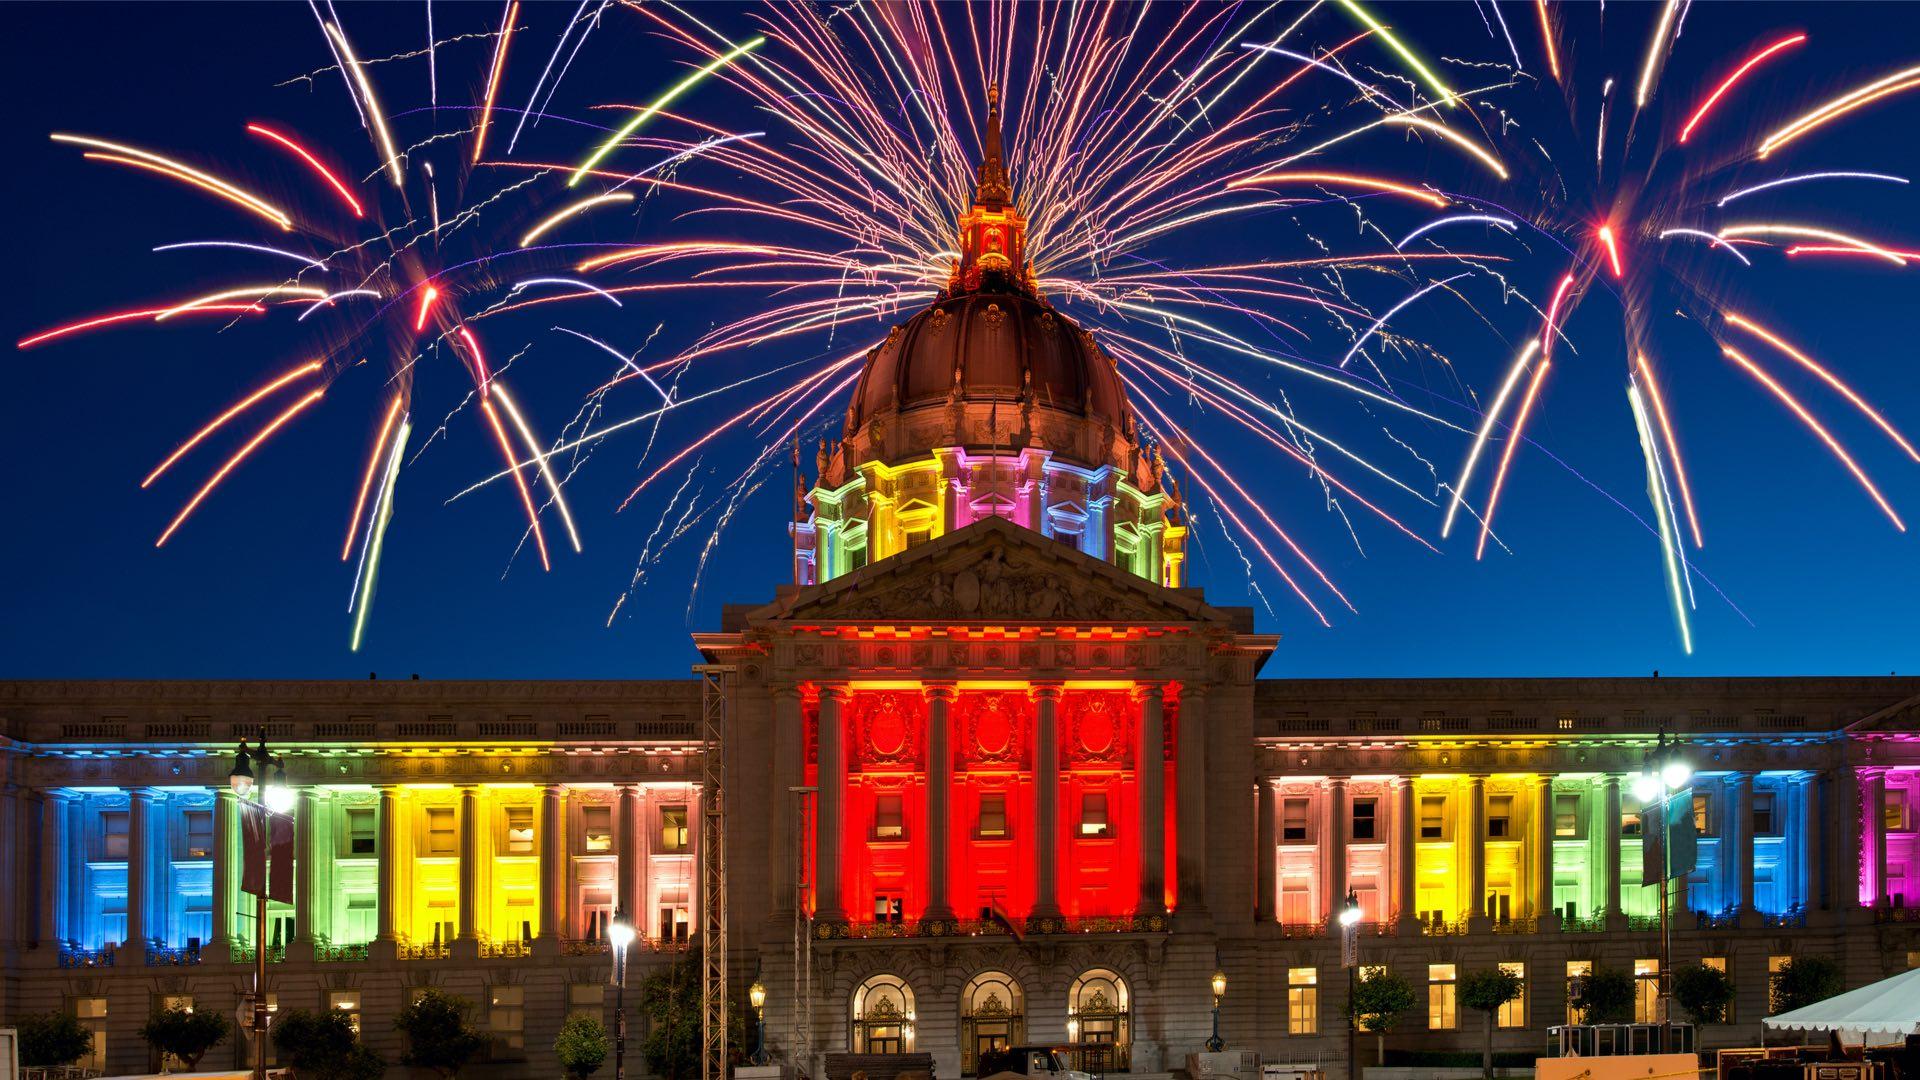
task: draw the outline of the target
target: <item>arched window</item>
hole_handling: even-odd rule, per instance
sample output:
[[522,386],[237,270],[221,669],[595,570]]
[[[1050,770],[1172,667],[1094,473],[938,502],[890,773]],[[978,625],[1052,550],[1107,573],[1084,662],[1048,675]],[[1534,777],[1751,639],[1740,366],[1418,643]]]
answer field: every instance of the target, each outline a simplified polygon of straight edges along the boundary
[[1073,982],[1068,999],[1068,1037],[1073,1047],[1074,1069],[1095,1074],[1128,1070],[1130,1058],[1130,993],[1125,980],[1116,972],[1106,969],[1093,969],[1084,973]]
[[1005,972],[992,971],[979,974],[967,984],[961,1000],[961,1047],[963,1076],[979,1075],[982,1055],[1007,1049],[1025,1042],[1024,995],[1018,982]]
[[870,977],[855,991],[852,1001],[851,1026],[851,1043],[853,1053],[889,1054],[906,1053],[913,1051],[914,1003],[912,990],[898,977],[884,974]]

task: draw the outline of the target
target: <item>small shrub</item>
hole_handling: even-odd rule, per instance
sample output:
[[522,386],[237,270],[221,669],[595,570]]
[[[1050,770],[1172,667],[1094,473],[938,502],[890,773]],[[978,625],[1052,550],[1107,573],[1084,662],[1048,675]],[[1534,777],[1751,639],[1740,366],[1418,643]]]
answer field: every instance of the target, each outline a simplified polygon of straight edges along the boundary
[[450,1080],[487,1048],[489,1039],[469,1025],[470,1002],[435,988],[429,988],[419,998],[402,1009],[395,1019],[395,1026],[407,1037],[408,1049],[401,1062],[411,1067],[429,1069]]
[[232,1022],[224,1013],[209,1011],[196,1012],[185,1008],[171,1008],[154,1012],[138,1034],[153,1048],[184,1063],[188,1072],[194,1070],[203,1056],[227,1037],[232,1027]]
[[68,1065],[91,1053],[93,1049],[93,1034],[74,1016],[61,1013],[24,1015],[16,1023],[20,1066],[35,1068],[50,1068]]
[[566,1020],[555,1042],[556,1057],[568,1076],[580,1080],[590,1076],[602,1066],[611,1053],[611,1046],[605,1026],[599,1018],[584,1013],[571,1016]]

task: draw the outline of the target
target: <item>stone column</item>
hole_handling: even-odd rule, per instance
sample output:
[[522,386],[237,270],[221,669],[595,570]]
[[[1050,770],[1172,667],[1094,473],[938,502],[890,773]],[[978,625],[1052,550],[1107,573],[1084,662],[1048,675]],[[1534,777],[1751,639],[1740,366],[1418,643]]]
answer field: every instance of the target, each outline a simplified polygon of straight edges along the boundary
[[1324,860],[1324,877],[1327,893],[1320,906],[1330,932],[1338,936],[1339,930],[1336,917],[1343,907],[1348,887],[1348,870],[1347,839],[1349,814],[1346,777],[1333,777],[1328,780],[1323,814],[1320,821],[1321,835],[1320,851]]
[[1035,899],[1031,914],[1033,918],[1058,917],[1060,913],[1057,897],[1057,851],[1059,840],[1059,822],[1058,813],[1059,787],[1057,710],[1060,693],[1058,686],[1038,686],[1032,691],[1037,704],[1037,717],[1034,753],[1035,767]]
[[1625,917],[1621,902],[1621,825],[1622,817],[1619,775],[1609,774],[1603,778],[1601,836],[1603,895],[1602,915],[1609,930],[1624,929]]
[[379,788],[376,829],[377,883],[376,914],[376,941],[386,943],[397,941],[396,912],[400,902],[397,877],[401,829],[396,787],[384,785]]
[[1148,916],[1165,913],[1165,820],[1164,797],[1165,745],[1164,688],[1158,684],[1138,688],[1136,696],[1139,703],[1138,744],[1135,758],[1140,803],[1141,885],[1138,914]]
[[214,818],[214,841],[212,853],[211,922],[209,948],[229,949],[234,932],[233,925],[236,902],[236,796],[229,786],[216,791]]
[[1395,799],[1394,826],[1396,831],[1394,884],[1397,927],[1396,933],[1404,936],[1414,933],[1418,922],[1416,861],[1418,830],[1415,780],[1411,777],[1401,776],[1393,779]]
[[1485,865],[1485,814],[1486,804],[1485,787],[1486,775],[1469,776],[1465,792],[1464,812],[1461,816],[1467,832],[1464,860],[1468,869],[1467,891],[1469,896],[1468,923],[1470,928],[1483,930],[1490,926],[1487,910],[1487,891]]
[[1819,811],[1819,779],[1816,773],[1801,777],[1795,788],[1798,797],[1800,854],[1801,858],[1800,900],[1807,911],[1826,909],[1830,904],[1821,867],[1823,825]]
[[539,919],[538,940],[545,942],[554,942],[567,935],[566,922],[569,908],[563,890],[566,838],[563,822],[562,788],[557,784],[547,784],[542,787],[540,810],[538,903]]
[[1257,777],[1256,782],[1256,830],[1257,846],[1255,863],[1256,869],[1256,921],[1263,924],[1277,922],[1277,870],[1276,799],[1275,783],[1271,777]]
[[798,808],[792,789],[804,785],[804,726],[802,693],[796,685],[782,685],[772,689],[772,748],[773,790],[768,793],[771,800],[769,837],[771,845],[769,868],[770,901],[769,912],[772,920],[784,925],[794,912],[795,885],[804,853],[794,847],[796,834],[793,816]]
[[[1755,911],[1753,799],[1753,773],[1740,772],[1732,777],[1731,803],[1728,826],[1734,831],[1732,853],[1728,866],[1737,915],[1743,917]],[[1681,888],[1681,897],[1685,896],[1685,884]],[[1776,813],[1783,809],[1776,806]]]
[[1862,897],[1867,891],[1865,879],[1870,871],[1871,864],[1862,842],[1866,835],[1862,831],[1862,793],[1859,773],[1849,765],[1843,764],[1835,770],[1834,792],[1840,839],[1833,853],[1837,906],[1844,914],[1862,907]]
[[1868,842],[1865,850],[1870,862],[1872,888],[1870,894],[1873,907],[1885,907],[1888,903],[1887,874],[1887,843],[1884,806],[1885,776],[1883,769],[1863,770],[1865,782],[1863,796]]
[[151,829],[152,809],[156,794],[152,789],[140,788],[131,791],[128,827],[128,851],[126,867],[126,946],[131,951],[133,964],[145,965],[145,948],[149,941],[148,910],[153,890]]
[[[20,792],[18,786],[9,782],[0,787],[0,850],[6,850],[10,865],[19,865],[27,849],[23,842]],[[22,892],[31,875],[16,872],[0,888],[0,947],[10,948],[30,935],[22,929],[20,917]]]
[[480,864],[478,836],[480,814],[476,787],[470,783],[460,786],[459,819],[458,823],[459,869],[458,921],[456,940],[462,942],[478,942],[477,915]]
[[66,897],[72,886],[67,870],[66,853],[72,837],[68,827],[66,807],[69,797],[59,792],[48,792],[42,798],[40,855],[39,941],[56,949],[68,936]]
[[1176,844],[1179,909],[1183,915],[1206,915],[1207,834],[1206,695],[1202,686],[1186,686],[1181,689],[1176,738],[1177,814]]
[[1539,930],[1549,932],[1557,927],[1558,917],[1553,904],[1555,822],[1553,778],[1547,775],[1535,776],[1534,822],[1532,862],[1532,912]]
[[950,805],[953,766],[950,709],[956,693],[951,685],[931,685],[924,688],[929,707],[928,729],[927,818],[928,895],[923,917],[929,919],[949,919],[953,917],[949,887]]
[[620,786],[616,811],[619,854],[616,875],[618,913],[638,928],[645,925],[638,910],[642,897],[640,886],[643,858],[637,785],[627,783]]
[[[841,922],[846,920],[842,894],[841,848],[844,832],[844,795],[847,779],[842,709],[847,692],[843,686],[827,686],[820,689],[816,758],[818,785],[816,824],[816,918],[829,922]],[[870,536],[869,545],[876,539]]]
[[311,959],[315,943],[315,896],[314,869],[315,857],[316,793],[309,785],[297,788],[295,810],[295,843],[294,924],[292,940],[288,944],[288,957],[294,960]]

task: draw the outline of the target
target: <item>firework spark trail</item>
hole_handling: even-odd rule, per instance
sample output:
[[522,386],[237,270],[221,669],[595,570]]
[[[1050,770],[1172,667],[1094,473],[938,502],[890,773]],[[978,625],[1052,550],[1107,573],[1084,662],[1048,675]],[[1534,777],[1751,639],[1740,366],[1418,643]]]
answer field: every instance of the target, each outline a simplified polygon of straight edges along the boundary
[[535,539],[543,570],[550,571],[551,565],[538,513],[529,488],[519,467],[514,465],[516,455],[508,436],[490,399],[482,398],[479,403],[480,408],[495,436],[504,460],[509,463],[512,478],[517,489]]
[[372,605],[373,590],[380,565],[386,532],[391,519],[401,462],[411,431],[411,424],[403,420],[393,443],[393,448],[369,530],[369,539],[364,551],[360,577],[360,588],[353,602],[354,625],[350,641],[350,650],[357,652],[363,639],[367,617]]
[[124,144],[78,135],[55,133],[49,136],[53,142],[94,148],[105,153],[85,153],[83,157],[145,169],[180,180],[245,208],[273,222],[283,230],[292,230],[294,221],[287,213],[260,197],[236,185],[171,158]]
[[514,21],[518,13],[519,0],[507,0],[496,42],[496,47],[489,73],[474,142],[472,161],[477,164],[483,159],[486,137],[490,128],[493,109],[514,29]]
[[765,36],[757,36],[700,69],[670,89],[646,109],[639,113],[619,129],[578,167],[566,183],[569,188],[577,186],[581,179],[615,148],[621,144],[646,122],[681,95],[723,67],[744,56],[766,42]]
[[276,130],[257,123],[247,124],[247,130],[277,143],[297,156],[341,197],[356,218],[365,218],[364,207],[338,175],[321,162],[313,153],[291,137]]
[[1666,451],[1666,458],[1671,460],[1696,549],[1704,546],[1704,541],[1683,461],[1680,454],[1676,432],[1670,420],[1664,398],[1651,366],[1644,353],[1636,353],[1635,362],[1636,370],[1645,383],[1646,397],[1653,405]]
[[349,557],[370,490],[382,457],[381,451],[387,444],[387,438],[400,414],[403,401],[397,394],[392,400],[369,452],[367,465],[349,521],[340,557],[343,562]]
[[1504,408],[1516,385],[1540,346],[1540,338],[1529,341],[1510,368],[1497,393],[1491,408],[1484,411],[1481,427],[1477,431],[1452,492],[1440,532],[1442,539],[1448,538],[1477,463]]
[[1683,650],[1690,655],[1693,650],[1688,607],[1683,597],[1679,538],[1666,497],[1664,478],[1660,466],[1658,453],[1638,387],[1629,386],[1629,397],[1639,442],[1646,465],[1648,495],[1653,504],[1659,525],[1657,529],[1674,616],[1681,638]]
[[1500,495],[1516,450],[1523,440],[1525,426],[1551,365],[1543,349],[1540,362],[1535,369],[1510,431],[1509,440],[1503,451],[1493,477],[1475,551],[1476,562],[1482,558]]
[[504,382],[494,387],[494,395],[500,402],[529,452],[537,462],[537,470],[550,491],[552,504],[558,511],[575,552],[581,552],[581,542],[570,510],[563,496],[562,486],[555,477],[549,465],[549,456],[541,453],[540,444],[523,415],[507,392]]
[[1802,366],[1844,397],[1859,411],[1879,428],[1916,462],[1920,462],[1920,453],[1890,421],[1828,368],[1818,363],[1771,331],[1733,312],[1727,312],[1725,316],[1728,323],[1761,339]]
[[156,540],[155,547],[162,547],[213,490],[224,480],[226,476],[281,427],[302,411],[319,400],[325,393],[325,387],[311,391],[279,414],[228,459],[205,483],[183,507]]
[[1471,272],[1464,272],[1447,278],[1428,283],[1392,306],[1378,318],[1358,337],[1342,358],[1338,366],[1344,369],[1369,338],[1380,331],[1387,321],[1402,310],[1429,293],[1460,279],[1471,276]]
[[141,488],[147,488],[173,465],[203,441],[230,421],[282,387],[320,369],[322,365],[320,361],[312,361],[289,370],[254,391],[217,416],[180,445],[151,471],[140,483]]

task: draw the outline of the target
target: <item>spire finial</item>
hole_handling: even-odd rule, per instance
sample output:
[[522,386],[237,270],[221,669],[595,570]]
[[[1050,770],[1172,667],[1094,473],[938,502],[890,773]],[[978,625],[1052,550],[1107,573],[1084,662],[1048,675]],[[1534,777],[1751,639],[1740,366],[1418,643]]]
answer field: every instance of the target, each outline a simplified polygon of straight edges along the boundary
[[1012,202],[1011,186],[1005,164],[999,105],[999,89],[996,81],[988,86],[987,95],[989,109],[983,143],[983,158],[978,171],[975,201],[976,205],[1004,206]]

